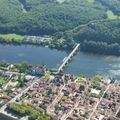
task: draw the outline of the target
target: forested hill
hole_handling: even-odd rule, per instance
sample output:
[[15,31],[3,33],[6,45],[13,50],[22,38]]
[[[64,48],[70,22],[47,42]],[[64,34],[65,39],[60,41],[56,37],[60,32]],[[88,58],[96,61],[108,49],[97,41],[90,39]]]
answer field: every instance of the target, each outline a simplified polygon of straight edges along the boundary
[[0,33],[7,33],[11,32],[23,34],[52,34],[59,31],[63,31],[74,28],[75,27],[79,25],[88,23],[90,21],[94,20],[107,19],[107,13],[108,7],[104,6],[101,2],[92,0],[0,0]]
[[63,34],[62,34],[65,39],[73,39],[77,42],[81,43],[81,50],[89,52],[104,54],[120,55],[120,20],[104,20],[102,21],[93,21],[85,25],[81,25],[71,30],[67,31]]
[[120,0],[0,0],[0,33],[12,33],[34,35],[53,35],[59,38],[64,37],[70,44],[69,40],[74,40],[81,43],[81,49],[85,51],[89,51],[99,53],[106,54],[113,54],[120,55],[120,4]]

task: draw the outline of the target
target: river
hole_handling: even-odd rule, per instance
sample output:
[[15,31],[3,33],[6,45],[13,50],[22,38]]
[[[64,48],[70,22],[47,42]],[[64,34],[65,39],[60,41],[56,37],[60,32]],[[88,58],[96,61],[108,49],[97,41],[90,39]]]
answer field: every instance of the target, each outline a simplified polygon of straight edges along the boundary
[[[69,52],[54,50],[56,49],[50,49],[46,47],[38,47],[30,45],[12,46],[14,45],[0,45],[0,60],[4,60],[8,62],[15,63],[13,62],[18,63],[24,61],[35,64],[44,64],[51,68],[58,68],[61,63],[62,63],[64,58],[69,55],[70,50]],[[107,75],[118,79],[119,81],[120,77],[120,57],[110,56],[96,55],[79,52],[73,59],[66,69],[65,70],[66,73],[71,73],[76,75],[80,75],[93,76],[97,74]],[[3,115],[0,115],[0,120],[14,120],[10,118]]]
[[[4,60],[11,63],[18,62],[26,61],[30,63],[37,64],[44,64],[51,68],[58,68],[59,66],[63,61],[63,59],[71,52],[59,51],[54,49],[50,49],[46,47],[38,47],[30,45],[12,46],[14,45],[0,45],[0,60]],[[110,56],[96,55],[79,52],[73,59],[66,69],[65,68],[65,72],[70,73],[72,73],[76,75],[80,75],[93,76],[96,74],[108,75],[115,78],[120,79],[120,57]]]

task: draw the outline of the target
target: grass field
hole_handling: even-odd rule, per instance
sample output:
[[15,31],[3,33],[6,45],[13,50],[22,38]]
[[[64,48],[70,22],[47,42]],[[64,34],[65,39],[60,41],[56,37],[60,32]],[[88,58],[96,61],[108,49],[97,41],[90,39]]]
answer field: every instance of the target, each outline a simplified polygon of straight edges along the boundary
[[81,83],[87,79],[83,77],[79,77],[74,81],[77,83]]
[[1,76],[0,77],[0,86],[1,86],[7,83],[9,81],[7,79]]
[[56,0],[57,2],[62,3],[66,0]]
[[96,1],[94,0],[86,0],[90,3],[94,3]]
[[10,42],[10,41],[14,40],[20,42],[18,41],[22,41],[26,38],[20,35],[12,34],[0,34],[0,39]]
[[110,10],[108,10],[107,13],[108,19],[113,20],[120,18],[120,17],[116,15]]

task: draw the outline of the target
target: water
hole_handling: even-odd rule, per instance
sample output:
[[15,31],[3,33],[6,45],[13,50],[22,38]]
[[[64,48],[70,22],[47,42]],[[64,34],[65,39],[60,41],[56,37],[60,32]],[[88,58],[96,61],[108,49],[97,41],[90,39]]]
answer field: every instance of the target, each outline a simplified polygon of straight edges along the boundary
[[[44,64],[51,68],[58,68],[58,66],[62,63],[64,58],[69,55],[64,51],[59,51],[54,49],[54,50],[44,47],[38,47],[29,45],[25,46],[25,45],[20,46],[6,45],[0,45],[0,60],[4,60],[8,62],[14,63],[15,62],[28,61],[29,63],[38,64]],[[89,54],[85,53],[79,52],[74,58],[66,69],[65,69],[67,73],[72,73],[78,75],[82,75],[93,76],[97,74],[108,75],[109,75],[118,79],[120,79],[120,57],[110,56],[106,56]]]
[[75,58],[74,56],[74,59],[69,65],[66,69],[67,72],[79,75],[93,76],[97,74],[101,74],[101,75],[113,77],[119,80],[120,78],[120,57],[110,56],[96,55],[84,53],[80,52]]
[[[0,60],[4,60],[8,62],[14,63],[14,62],[18,63],[19,62],[26,61],[30,63],[37,64],[44,64],[51,68],[56,68],[62,63],[64,58],[69,54],[64,51],[52,50],[48,48],[42,47],[38,47],[29,45],[25,46],[25,45],[20,46],[6,45],[0,45]],[[78,75],[82,75],[93,76],[97,74],[107,75],[120,79],[120,57],[107,56],[97,55],[88,54],[80,52],[74,57],[74,58],[69,65],[65,70],[65,72],[70,73],[72,73]],[[15,120],[1,114],[0,114],[0,120]]]
[[65,51],[52,50],[48,48],[44,47],[38,47],[30,45],[25,46],[25,45],[20,46],[6,45],[5,46],[1,45],[0,46],[0,60],[4,60],[8,62],[15,63],[13,62],[18,63],[24,61],[35,64],[44,64],[51,68],[53,68],[60,65],[61,64],[64,57],[68,55],[67,54]]

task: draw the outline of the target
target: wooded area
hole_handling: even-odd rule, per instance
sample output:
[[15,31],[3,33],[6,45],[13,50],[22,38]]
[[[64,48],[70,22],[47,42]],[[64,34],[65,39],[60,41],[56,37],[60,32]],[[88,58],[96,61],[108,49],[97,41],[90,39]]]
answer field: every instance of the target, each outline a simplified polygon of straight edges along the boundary
[[[88,44],[85,44],[85,39],[89,43],[91,43],[89,41],[93,42],[99,46],[98,43],[106,43],[107,45],[106,49],[108,49],[111,45],[115,44],[120,45],[120,1],[116,0],[91,0],[65,0],[64,2],[60,2],[57,0],[13,0],[4,0],[0,1],[0,33],[14,33],[24,35],[54,35],[55,40],[62,38],[65,38],[66,42],[63,43],[67,43],[72,44],[70,43],[74,41],[79,42],[85,46],[89,48],[91,46]],[[100,48],[99,48],[99,53],[105,54],[107,52],[100,52],[105,50],[104,49]],[[116,54],[112,46],[110,54]],[[118,46],[117,54],[120,52],[119,48]],[[83,49],[81,47],[81,50],[85,50]],[[89,53],[91,50],[90,48]]]

